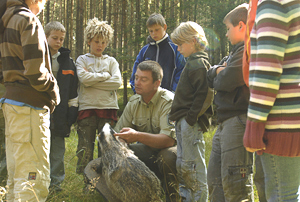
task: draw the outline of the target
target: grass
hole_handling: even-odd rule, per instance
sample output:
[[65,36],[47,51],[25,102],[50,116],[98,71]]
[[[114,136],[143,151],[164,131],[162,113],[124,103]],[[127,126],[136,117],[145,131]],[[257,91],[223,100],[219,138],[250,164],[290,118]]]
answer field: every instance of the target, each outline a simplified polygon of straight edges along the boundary
[[[104,201],[99,193],[95,191],[87,193],[83,192],[84,184],[84,180],[82,175],[79,175],[75,173],[77,160],[76,154],[77,144],[77,135],[75,129],[73,129],[71,134],[69,138],[66,138],[66,148],[65,159],[66,177],[62,185],[63,191],[49,198],[48,201],[59,202],[74,202],[91,201],[89,202],[96,201],[100,201],[100,202]],[[209,158],[212,146],[212,139],[216,128],[212,127],[209,131],[204,134],[205,142],[206,143],[205,154],[206,164],[208,165]],[[255,189],[255,201],[258,202],[257,193]],[[96,157],[98,151],[95,151],[94,156]]]
[[[76,153],[77,147],[77,136],[76,129],[77,128],[73,127],[71,132],[70,137],[65,139],[66,143],[65,162],[65,166],[66,174],[64,182],[62,184],[62,191],[58,193],[49,196],[47,202],[78,202],[87,201],[91,202],[95,201],[100,202],[104,202],[101,195],[96,191],[91,191],[87,193],[84,190],[85,184],[83,175],[79,175],[75,173],[77,161]],[[205,155],[206,165],[208,165],[209,158],[212,147],[212,140],[216,127],[211,127],[209,131],[204,134],[205,144],[206,142]],[[123,111],[124,108],[123,103],[123,99],[122,88],[118,92],[119,103],[120,111]],[[256,189],[255,192],[255,202],[259,201],[258,199]],[[128,89],[129,97],[133,94],[131,89]],[[94,152],[94,158],[97,158],[97,151]],[[2,201],[0,196],[0,202]]]
[[85,184],[83,175],[80,175],[75,172],[76,170],[77,159],[76,155],[77,145],[77,135],[76,130],[77,129],[73,128],[69,138],[65,138],[66,142],[65,163],[65,169],[66,173],[64,182],[62,184],[62,189],[64,190],[54,195],[49,196],[47,201],[60,202],[74,202],[91,201],[89,202],[96,201],[105,201],[98,198],[101,198],[101,196],[97,191],[93,191],[86,193],[84,190]]
[[[60,202],[74,202],[91,201],[89,202],[96,201],[100,201],[100,202],[104,201],[101,196],[97,191],[93,191],[88,193],[83,192],[84,186],[84,179],[82,175],[79,175],[75,173],[77,160],[76,154],[77,144],[77,133],[74,127],[69,138],[66,138],[66,145],[65,162],[66,176],[64,181],[62,184],[62,188],[64,190],[60,192],[55,195],[50,196],[47,201]],[[205,155],[207,166],[209,158],[211,149],[212,138],[215,130],[211,128],[211,130],[204,134],[206,145],[206,151]],[[95,150],[94,156],[96,159],[97,152]]]

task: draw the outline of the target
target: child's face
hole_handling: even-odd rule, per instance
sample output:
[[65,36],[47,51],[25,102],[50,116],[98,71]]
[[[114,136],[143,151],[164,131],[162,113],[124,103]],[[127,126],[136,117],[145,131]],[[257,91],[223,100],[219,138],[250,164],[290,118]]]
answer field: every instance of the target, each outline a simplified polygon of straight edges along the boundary
[[244,33],[245,28],[244,23],[240,22],[237,26],[233,26],[233,24],[227,20],[226,22],[225,20],[225,24],[227,28],[227,31],[226,36],[232,45],[235,45],[240,42],[244,40],[245,32]]
[[196,52],[197,52],[195,48],[195,39],[193,40],[189,41],[191,42],[186,42],[179,45],[178,46],[177,50],[185,57],[189,57],[192,54]]
[[164,37],[166,33],[167,25],[165,25],[162,27],[161,25],[155,24],[156,25],[149,26],[148,29],[150,35],[152,39],[156,40],[154,41],[158,41],[160,40]]
[[58,30],[52,30],[47,38],[47,41],[49,45],[50,49],[52,55],[57,53],[60,48],[62,47],[65,37],[65,33]]
[[48,0],[40,0],[34,3],[33,4],[32,0],[25,0],[25,2],[28,6],[30,10],[31,10],[33,14],[38,15],[44,8],[47,1]]
[[107,46],[108,45],[107,41],[106,41],[99,37],[96,36],[88,43],[90,47],[90,53],[98,57],[101,57],[103,52]]

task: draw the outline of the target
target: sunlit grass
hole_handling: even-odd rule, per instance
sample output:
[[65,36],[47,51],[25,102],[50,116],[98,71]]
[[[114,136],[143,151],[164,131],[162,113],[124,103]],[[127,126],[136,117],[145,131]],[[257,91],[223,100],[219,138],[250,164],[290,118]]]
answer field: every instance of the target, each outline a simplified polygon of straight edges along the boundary
[[78,143],[77,138],[77,134],[75,128],[73,128],[70,137],[66,138],[65,166],[65,170],[66,174],[65,179],[61,186],[63,190],[60,192],[53,194],[49,196],[47,201],[60,202],[64,201],[67,202],[80,202],[87,201],[91,202],[96,201],[100,201],[98,202],[104,201],[99,193],[95,190],[88,192],[85,189],[84,176],[76,173],[77,155],[76,157],[77,143]]
[[[76,170],[77,158],[76,154],[77,146],[77,141],[76,124],[72,129],[70,137],[66,138],[65,167],[66,174],[65,179],[61,186],[63,190],[61,192],[49,195],[47,202],[81,202],[85,201],[92,202],[96,201],[99,202],[104,202],[101,195],[96,191],[84,191],[85,184],[83,175],[79,175],[75,172]],[[210,155],[212,146],[212,140],[216,127],[212,126],[209,131],[204,134],[205,144],[206,146],[205,151],[205,155],[206,165],[208,165]],[[119,105],[121,112],[124,108],[123,101],[122,89],[118,90]],[[255,186],[255,202],[258,202],[257,192]],[[128,91],[129,97],[133,94],[131,89],[129,87]],[[94,158],[97,158],[97,147],[95,147]],[[2,202],[1,195],[4,191],[0,188],[0,202]]]
[[[63,201],[68,202],[97,201],[103,201],[101,195],[96,191],[86,193],[83,191],[84,185],[84,179],[82,175],[79,175],[75,173],[77,160],[76,154],[77,144],[77,134],[75,129],[73,129],[71,134],[69,138],[66,138],[66,148],[65,159],[66,177],[62,185],[63,191],[57,194],[52,196],[48,201],[54,201],[61,202]],[[212,127],[209,131],[204,134],[204,136],[206,147],[205,156],[206,164],[208,165],[210,155],[212,146],[212,140],[216,127]],[[255,201],[258,202],[257,193],[255,189]],[[95,149],[94,158],[97,154],[97,151]]]
[[[88,192],[84,191],[85,184],[83,175],[79,175],[75,172],[76,168],[77,160],[76,154],[77,146],[77,136],[76,129],[73,127],[70,137],[66,138],[66,143],[65,164],[66,176],[64,181],[62,184],[62,191],[58,193],[52,194],[49,196],[47,201],[60,202],[80,202],[87,201],[91,202],[95,201],[100,202],[104,201],[101,196],[96,190]],[[212,144],[212,140],[216,127],[212,127],[209,131],[204,134],[204,136],[206,147],[205,156],[206,164],[208,165],[209,158],[211,150]],[[255,191],[255,202],[259,202],[257,195],[256,188]],[[95,159],[97,155],[97,148],[94,153]],[[1,198],[0,196],[0,201],[2,201]]]
[[[204,133],[205,147],[205,156],[206,166],[208,166],[208,164],[209,160],[212,147],[212,140],[215,132],[217,128],[217,126],[212,126],[209,130],[208,132]],[[256,188],[254,185],[254,200],[255,202],[259,202],[259,201]]]
[[[79,175],[75,172],[76,170],[77,158],[76,153],[78,141],[77,138],[76,126],[73,126],[72,131],[69,137],[65,139],[66,143],[65,162],[65,166],[66,174],[64,182],[62,183],[62,187],[63,191],[57,193],[50,196],[47,201],[62,202],[62,201],[69,202],[77,202],[88,201],[92,202],[95,201],[99,202],[104,201],[99,193],[95,190],[88,192],[84,191],[85,186],[84,179],[84,175]],[[118,89],[118,102],[120,109],[119,111],[123,111],[124,107],[123,102],[123,88]],[[133,91],[128,87],[128,98],[133,95]],[[94,158],[97,158],[97,146],[95,146]]]

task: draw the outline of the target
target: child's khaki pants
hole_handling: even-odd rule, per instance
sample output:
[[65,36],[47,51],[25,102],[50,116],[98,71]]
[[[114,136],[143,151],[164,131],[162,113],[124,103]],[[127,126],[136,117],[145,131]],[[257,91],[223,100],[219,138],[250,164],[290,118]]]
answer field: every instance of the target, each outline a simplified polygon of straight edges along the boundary
[[10,187],[7,196],[7,201],[11,202],[15,201],[29,201],[27,202],[37,201],[41,202],[45,201],[48,194],[48,189],[50,182],[49,154],[50,144],[50,133],[49,126],[50,124],[49,119],[50,115],[48,110],[38,110],[25,106],[18,106],[5,103],[1,106],[4,112],[5,124],[6,146],[8,177],[7,185]]

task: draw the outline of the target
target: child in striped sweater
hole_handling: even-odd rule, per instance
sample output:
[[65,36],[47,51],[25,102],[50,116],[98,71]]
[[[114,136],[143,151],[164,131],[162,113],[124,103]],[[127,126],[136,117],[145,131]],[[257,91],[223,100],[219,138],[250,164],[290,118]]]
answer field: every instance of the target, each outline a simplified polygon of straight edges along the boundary
[[265,176],[265,187],[266,197],[268,201],[299,201],[300,179],[300,174],[299,170],[300,164],[300,93],[300,54],[299,50],[300,36],[300,19],[299,15],[300,9],[300,4],[299,0],[280,1],[281,0],[259,0],[258,5],[255,23],[251,32],[251,52],[249,81],[250,91],[250,101],[248,109],[248,116],[244,140],[244,145],[248,151],[255,152],[262,155],[260,156]]

